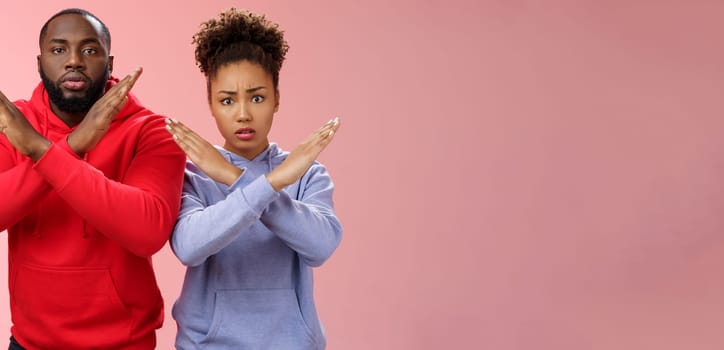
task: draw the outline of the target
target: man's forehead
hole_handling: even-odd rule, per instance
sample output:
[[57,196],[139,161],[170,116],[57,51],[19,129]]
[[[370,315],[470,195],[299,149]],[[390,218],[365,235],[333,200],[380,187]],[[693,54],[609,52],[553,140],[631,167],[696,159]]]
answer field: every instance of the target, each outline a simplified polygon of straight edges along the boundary
[[101,23],[92,17],[81,14],[70,13],[70,14],[61,15],[53,19],[48,25],[45,40],[73,35],[77,35],[101,37],[102,27]]

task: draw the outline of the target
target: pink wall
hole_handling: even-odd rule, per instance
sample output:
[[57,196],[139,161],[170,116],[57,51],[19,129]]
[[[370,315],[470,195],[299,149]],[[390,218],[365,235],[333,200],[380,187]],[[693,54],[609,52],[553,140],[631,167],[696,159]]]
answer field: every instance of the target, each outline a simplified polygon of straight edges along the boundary
[[[328,333],[330,349],[724,349],[724,189],[724,89],[723,2],[702,0],[658,1],[632,0],[592,1],[454,0],[406,1],[213,1],[181,6],[175,1],[141,1],[108,2],[82,1],[23,1],[4,4],[0,22],[3,44],[0,89],[13,99],[27,97],[38,80],[35,63],[37,31],[53,12],[69,5],[87,8],[106,21],[112,32],[117,74],[122,75],[139,64],[146,69],[134,91],[152,108],[187,122],[212,140],[219,141],[205,104],[204,80],[194,65],[190,38],[200,22],[235,4],[268,14],[286,29],[291,50],[281,76],[282,102],[272,137],[288,149],[317,125],[338,113],[344,124],[333,145],[322,156],[337,183],[336,204],[346,232],[341,246],[331,260],[316,272],[318,307]],[[179,290],[184,271],[166,247],[155,259],[168,311]],[[159,349],[170,349],[176,328],[169,314],[159,339]],[[1,293],[0,330],[10,329],[6,293]],[[0,290],[6,290],[6,267],[0,270]],[[1,239],[0,255],[6,254],[7,242]]]

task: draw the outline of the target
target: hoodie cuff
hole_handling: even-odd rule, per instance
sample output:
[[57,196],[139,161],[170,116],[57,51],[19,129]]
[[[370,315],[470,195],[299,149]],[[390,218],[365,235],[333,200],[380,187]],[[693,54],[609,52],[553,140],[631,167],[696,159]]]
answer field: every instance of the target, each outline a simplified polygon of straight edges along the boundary
[[254,211],[257,216],[261,216],[262,212],[269,206],[269,204],[279,197],[279,193],[275,192],[273,188],[264,175],[262,175],[241,189],[240,193],[241,193],[249,208]]
[[228,188],[229,191],[232,192],[238,189],[242,186],[241,183],[244,178],[246,173],[247,173],[247,168],[245,167],[241,167],[242,172],[241,174]]
[[33,169],[43,176],[44,179],[49,183],[58,191],[62,190],[75,176],[79,168],[71,164],[80,159],[70,148],[66,141],[59,141],[52,144],[43,156],[33,165]]
[[67,138],[68,140],[67,135],[54,143],[60,148],[66,151],[77,159],[83,159],[82,157],[78,156],[68,143]]

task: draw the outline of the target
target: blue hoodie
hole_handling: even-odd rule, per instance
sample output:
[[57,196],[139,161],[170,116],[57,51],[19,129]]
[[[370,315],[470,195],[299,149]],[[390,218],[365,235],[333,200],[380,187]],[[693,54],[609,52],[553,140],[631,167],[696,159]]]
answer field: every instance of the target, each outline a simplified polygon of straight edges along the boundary
[[313,267],[319,266],[333,253],[340,241],[343,230],[333,211],[333,184],[324,166],[316,161],[300,180],[277,193],[264,176],[284,161],[288,154],[271,143],[267,149],[251,161],[218,147],[218,151],[231,163],[245,171],[230,187],[212,180],[192,163],[188,161],[179,218],[171,238],[171,248],[187,269],[182,291],[173,308],[173,316],[178,325],[176,348],[183,349],[324,349],[326,344],[325,334],[316,312],[313,297]]

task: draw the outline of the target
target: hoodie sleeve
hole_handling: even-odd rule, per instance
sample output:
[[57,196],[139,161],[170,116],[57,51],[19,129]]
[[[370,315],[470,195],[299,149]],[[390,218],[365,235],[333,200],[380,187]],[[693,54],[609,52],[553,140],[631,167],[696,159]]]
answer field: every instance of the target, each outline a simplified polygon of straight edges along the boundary
[[207,197],[210,193],[220,191],[213,181],[204,176],[202,172],[190,164],[186,172],[181,207],[178,220],[171,237],[171,247],[175,254],[185,266],[199,266],[209,257],[219,252],[237,238],[246,229],[258,222],[263,210],[278,196],[263,175],[246,186],[241,185],[245,172],[229,188],[229,193],[224,199],[211,204]]
[[65,140],[58,141],[35,163],[34,168],[76,212],[80,215],[92,226],[131,252],[139,256],[149,256],[158,251],[167,241],[177,216],[179,206],[185,156],[166,131],[163,119],[159,118],[149,122],[144,131],[139,134],[136,151],[124,179],[120,182],[109,179],[100,171],[76,156],[70,149]]
[[260,176],[244,186],[240,184],[244,174],[229,188],[229,194],[220,201],[210,204],[206,197],[211,191],[218,191],[213,182],[204,176],[198,175],[201,171],[192,166],[187,171],[180,215],[171,238],[171,246],[175,254],[184,265],[197,266],[227,246],[254,224],[260,221],[301,256],[304,261],[311,266],[319,266],[330,256],[339,243],[342,231],[340,225],[333,212],[332,197],[333,185],[323,166],[317,164],[306,174],[301,183],[306,185],[299,200],[292,199],[285,191],[275,192],[265,176]]
[[8,143],[6,138],[3,135],[0,144],[0,193],[4,194],[3,198],[0,202],[0,231],[6,230],[24,217],[34,208],[35,204],[43,198],[49,191],[50,187],[40,175],[34,170],[32,161],[28,158],[24,156],[18,157],[17,151]]
[[261,217],[262,222],[291,248],[297,252],[305,263],[314,267],[319,266],[330,257],[341,241],[342,227],[334,212],[333,201],[333,183],[324,166],[316,162],[301,180],[298,199],[292,198],[286,191],[280,191],[277,199],[271,202]]

